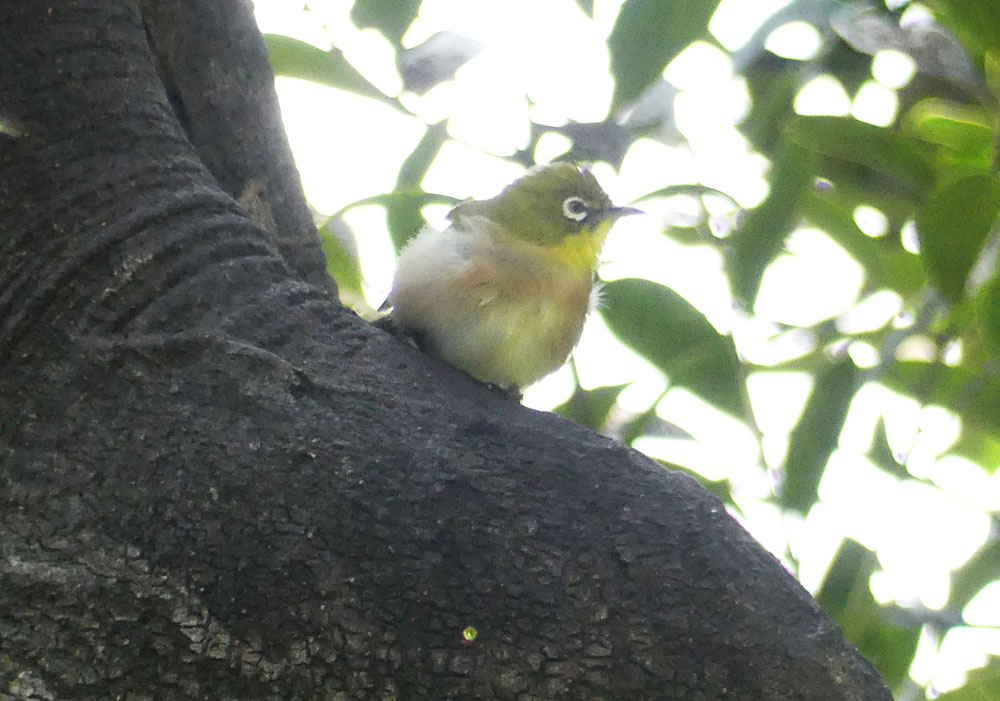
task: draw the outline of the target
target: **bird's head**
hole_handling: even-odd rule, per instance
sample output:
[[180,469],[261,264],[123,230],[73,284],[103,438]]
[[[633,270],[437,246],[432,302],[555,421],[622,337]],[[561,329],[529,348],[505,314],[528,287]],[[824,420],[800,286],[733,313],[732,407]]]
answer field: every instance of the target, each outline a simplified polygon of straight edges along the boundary
[[484,217],[495,226],[495,234],[513,241],[521,241],[557,251],[564,249],[575,251],[582,246],[596,254],[614,221],[623,216],[641,212],[635,208],[614,206],[589,169],[572,163],[560,162],[534,168],[491,199],[467,201],[458,205],[450,215],[458,221],[463,217]]

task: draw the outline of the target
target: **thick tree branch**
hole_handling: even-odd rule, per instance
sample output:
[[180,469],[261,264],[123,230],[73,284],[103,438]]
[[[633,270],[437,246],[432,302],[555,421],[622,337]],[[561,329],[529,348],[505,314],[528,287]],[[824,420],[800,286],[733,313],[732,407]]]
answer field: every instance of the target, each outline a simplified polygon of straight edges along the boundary
[[254,19],[252,3],[248,0],[204,0],[195,4],[186,0],[144,0],[140,5],[153,53],[176,113],[202,161],[227,193],[236,198],[254,221],[271,235],[287,263],[298,276],[312,284],[335,289],[333,281],[328,275],[313,221],[304,199],[292,155],[285,138],[267,52]]
[[300,698],[601,698],[888,699],[877,676],[794,580],[695,483],[581,427],[508,401],[355,318],[322,289],[294,279],[270,237],[250,221],[192,149],[159,82],[138,8],[121,0],[21,1],[0,5],[0,117],[23,126],[21,137],[0,136],[0,578],[0,680],[15,697]]

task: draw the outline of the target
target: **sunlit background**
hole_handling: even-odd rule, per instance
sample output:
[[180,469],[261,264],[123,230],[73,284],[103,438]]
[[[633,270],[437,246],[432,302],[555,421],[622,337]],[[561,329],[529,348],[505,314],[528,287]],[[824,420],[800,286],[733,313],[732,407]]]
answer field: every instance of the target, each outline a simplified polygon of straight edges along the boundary
[[[925,407],[872,381],[858,393],[820,489],[820,502],[803,518],[786,514],[767,498],[812,384],[810,373],[756,372],[747,381],[757,427],[747,426],[680,388],[669,388],[661,373],[614,339],[598,315],[591,316],[572,363],[525,391],[524,404],[546,410],[568,399],[576,373],[583,387],[630,383],[617,402],[623,412],[642,413],[655,404],[658,416],[677,428],[676,435],[637,440],[635,447],[657,458],[684,465],[711,480],[728,479],[743,525],[780,559],[795,563],[802,585],[815,593],[843,536],[851,537],[877,553],[882,570],[870,581],[875,600],[940,609],[947,601],[950,575],[987,539],[990,511],[1000,510],[1000,476],[953,454],[939,460],[959,433],[960,419],[942,408]],[[606,41],[622,2],[596,0],[592,20],[571,0],[484,2],[425,0],[403,46],[417,46],[442,29],[477,41],[483,49],[449,80],[420,95],[404,92],[390,44],[375,29],[359,30],[351,23],[349,0],[310,0],[306,6],[281,0],[255,0],[262,32],[288,35],[326,49],[334,44],[375,87],[399,99],[415,117],[371,99],[300,80],[277,79],[284,120],[308,199],[320,215],[330,215],[362,199],[392,190],[401,165],[431,123],[447,118],[449,137],[422,183],[424,190],[460,198],[492,196],[524,170],[504,159],[529,144],[529,119],[550,125],[604,120],[614,89]],[[617,223],[603,253],[600,278],[644,277],[671,287],[698,308],[720,332],[733,334],[740,355],[764,367],[802,354],[816,344],[807,327],[828,319],[846,331],[912,323],[898,294],[885,290],[861,297],[864,270],[820,229],[801,228],[787,241],[784,253],[768,268],[753,312],[736,310],[717,247],[681,244],[660,233],[674,224],[691,226],[702,213],[691,197],[643,199],[645,215]],[[724,236],[768,194],[768,159],[754,151],[736,127],[749,111],[749,93],[728,52],[698,41],[669,64],[663,75],[677,92],[673,102],[677,135],[636,141],[627,151],[619,171],[600,161],[592,169],[617,204],[630,203],[666,186],[697,183],[728,193],[736,203],[720,198],[709,222],[717,236]],[[975,627],[953,628],[940,644],[925,635],[910,671],[915,683],[942,691],[962,685],[966,669],[983,665],[986,653],[1000,654],[1000,606],[1000,587],[994,582],[967,606],[963,618]],[[886,50],[875,57],[870,79],[851,96],[833,75],[818,74],[799,90],[794,107],[799,114],[848,115],[883,126],[896,119],[897,93],[914,75],[913,61],[905,54]],[[367,304],[377,309],[390,290],[394,253],[381,206],[359,206],[343,215],[356,233]],[[784,2],[777,0],[722,0],[709,29],[727,51],[736,52]],[[765,47],[783,58],[806,61],[820,50],[820,37],[811,25],[797,21],[774,29]],[[887,475],[867,458],[879,418],[883,416],[890,445],[920,482]],[[854,216],[859,228],[873,238],[887,234],[887,218],[876,209],[859,207]],[[568,141],[550,132],[538,143],[534,159],[542,163],[566,151]],[[879,365],[879,349],[856,340],[846,350],[861,369]],[[424,211],[430,222],[442,224],[448,207],[429,204]],[[779,323],[803,327],[800,333],[777,333]],[[913,4],[906,10],[916,22],[927,11]],[[927,351],[915,343],[904,351],[918,357]]]

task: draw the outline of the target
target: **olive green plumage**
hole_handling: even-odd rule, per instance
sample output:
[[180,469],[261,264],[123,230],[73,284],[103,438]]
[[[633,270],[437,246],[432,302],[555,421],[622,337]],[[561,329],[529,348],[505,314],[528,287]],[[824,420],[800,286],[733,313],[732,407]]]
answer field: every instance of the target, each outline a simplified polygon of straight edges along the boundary
[[450,213],[451,225],[442,232],[427,226],[401,251],[390,297],[392,325],[414,338],[423,350],[481,380],[514,392],[560,367],[579,338],[593,298],[593,279],[599,251],[614,220],[638,211],[627,207],[615,207],[589,170],[566,162],[535,168],[491,199],[461,203]]

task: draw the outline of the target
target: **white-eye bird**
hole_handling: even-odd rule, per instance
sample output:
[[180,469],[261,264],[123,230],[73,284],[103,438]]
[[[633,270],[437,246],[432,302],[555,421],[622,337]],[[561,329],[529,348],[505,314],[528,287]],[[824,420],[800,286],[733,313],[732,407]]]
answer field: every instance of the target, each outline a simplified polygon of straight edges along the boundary
[[514,393],[560,367],[580,338],[586,315],[596,300],[594,280],[598,254],[613,223],[621,216],[640,212],[632,207],[616,207],[588,169],[567,162],[536,167],[491,199],[465,201],[449,212],[450,224],[443,232],[427,226],[404,247],[400,254],[388,304],[392,306],[390,321],[395,328],[414,339],[421,349],[476,378]]

